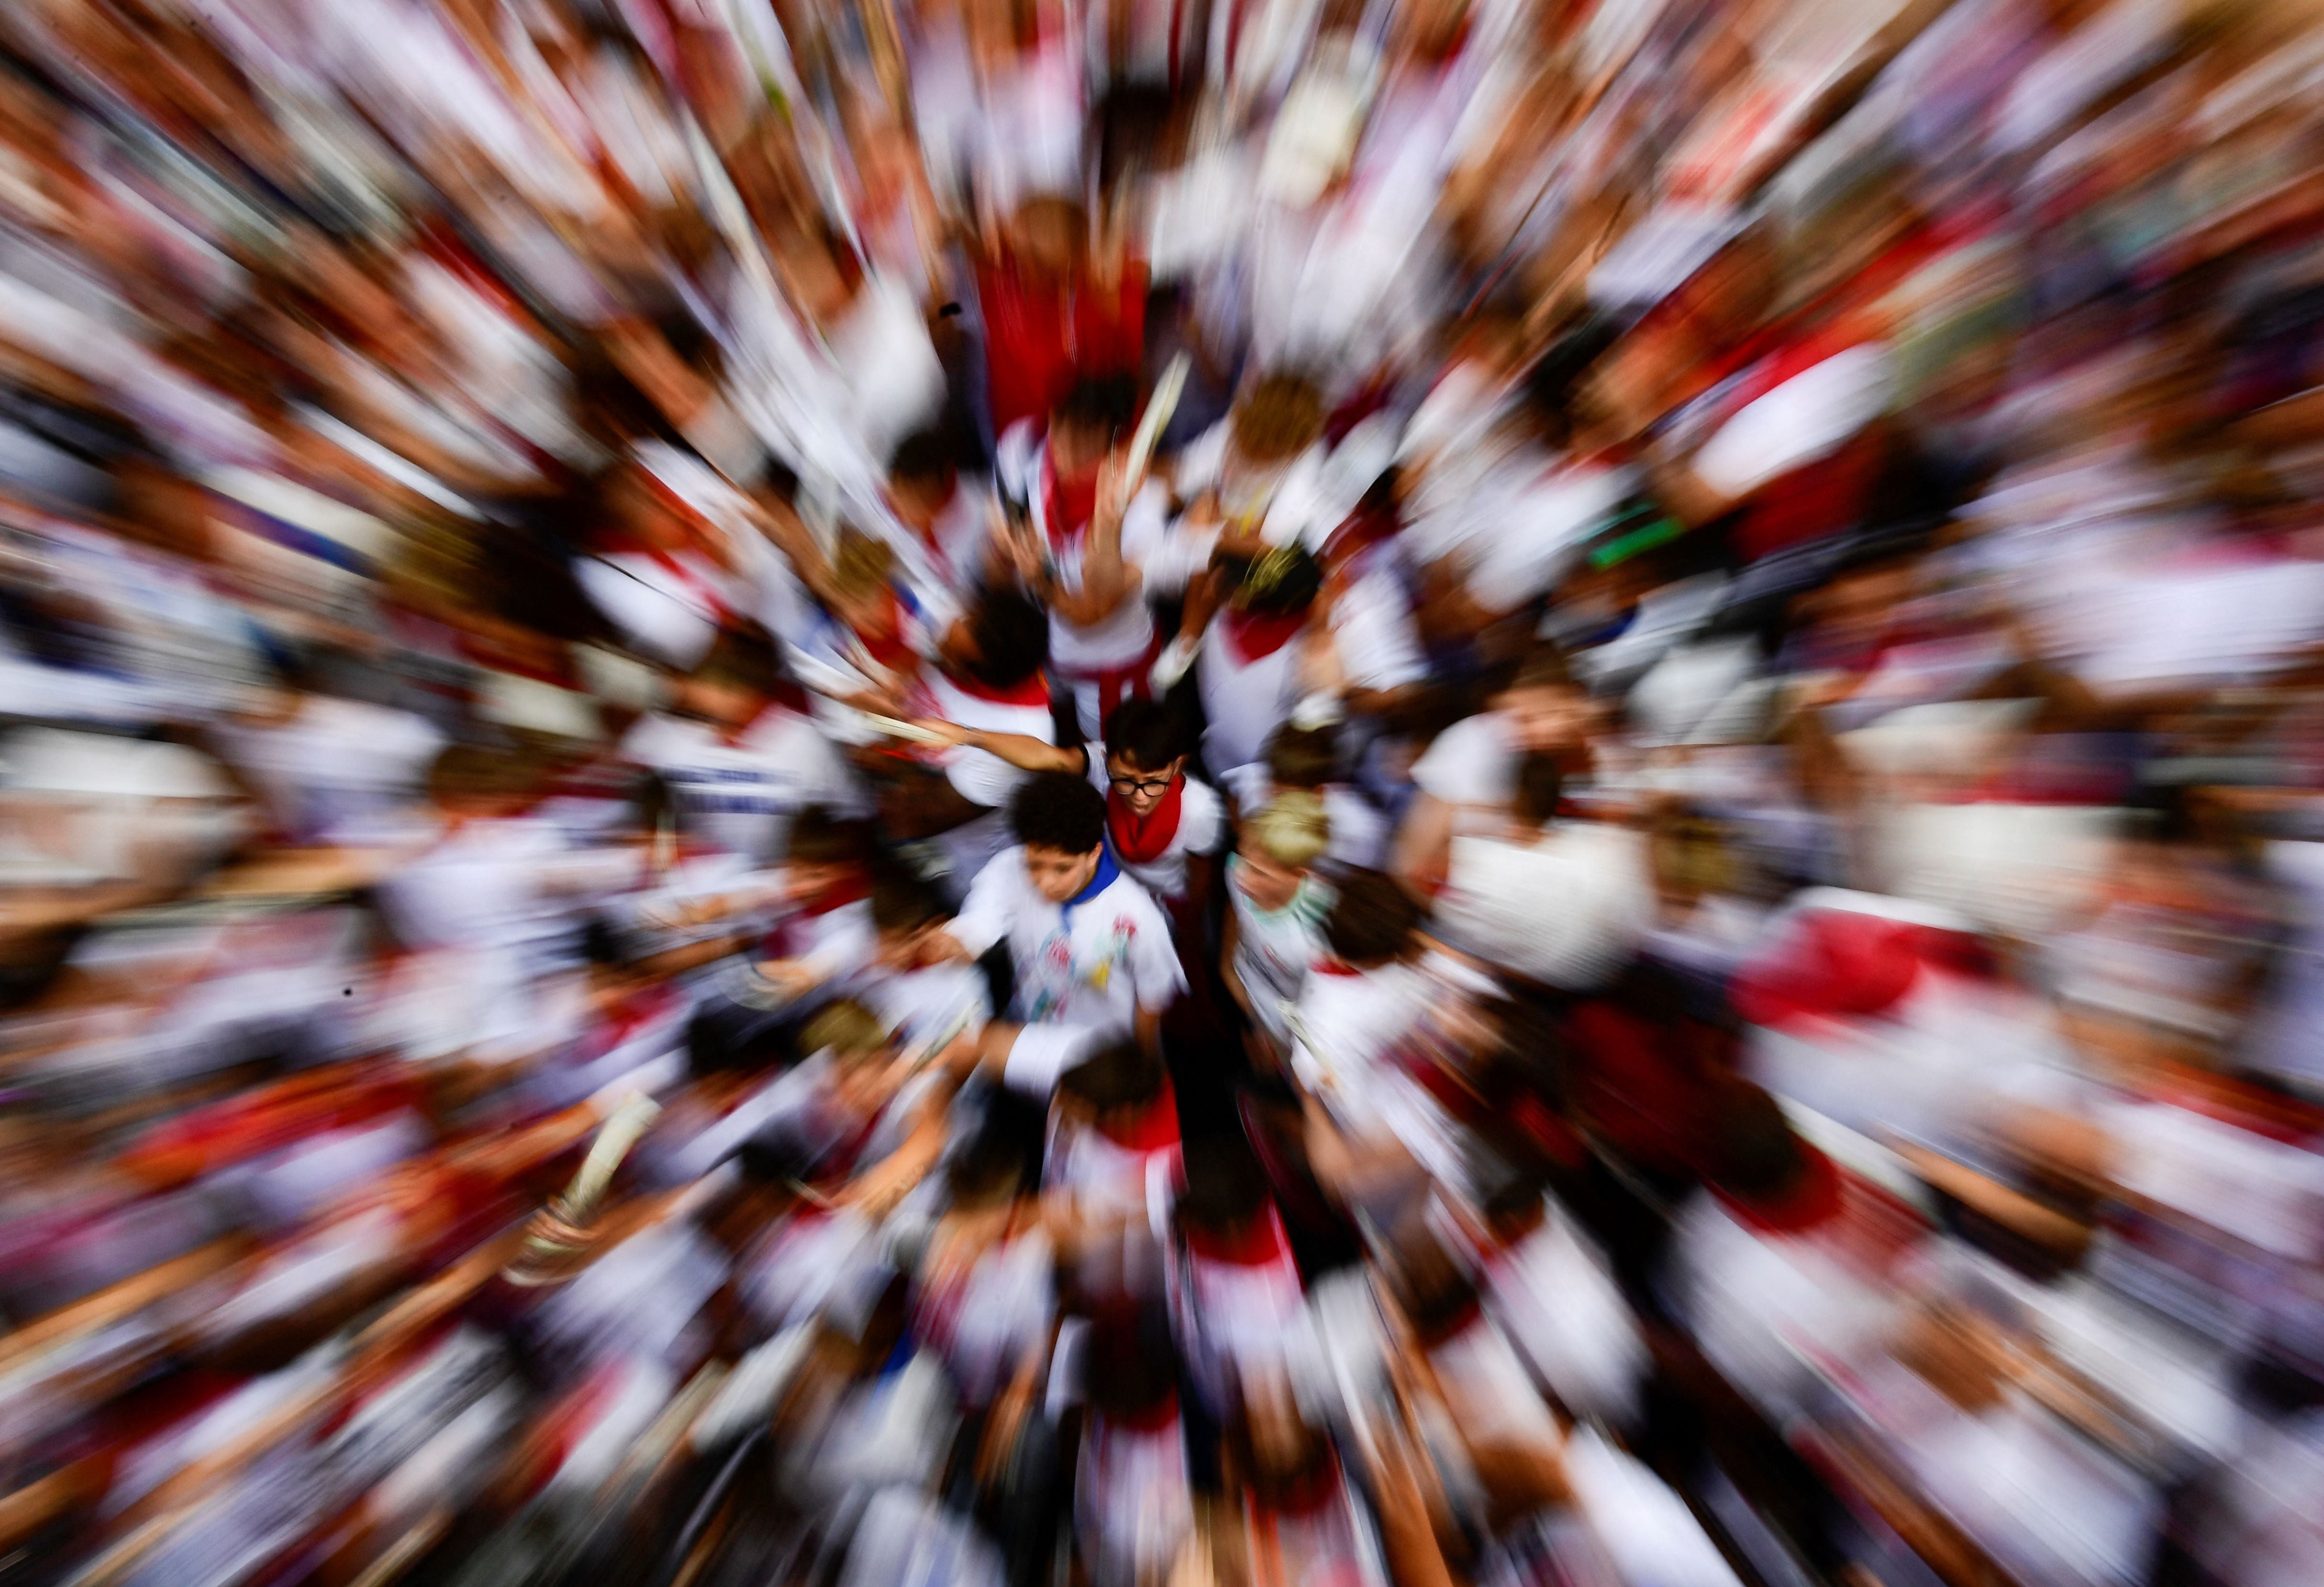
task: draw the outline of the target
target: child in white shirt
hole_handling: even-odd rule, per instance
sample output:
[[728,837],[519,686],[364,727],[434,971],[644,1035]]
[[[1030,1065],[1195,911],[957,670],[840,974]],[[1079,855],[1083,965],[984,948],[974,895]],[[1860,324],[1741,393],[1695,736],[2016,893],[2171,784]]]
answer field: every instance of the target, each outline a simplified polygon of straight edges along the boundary
[[1132,1035],[1149,1050],[1158,1050],[1161,1016],[1185,986],[1166,920],[1148,893],[1119,868],[1104,846],[1105,801],[1085,780],[1065,772],[1046,772],[1028,779],[1012,804],[1012,822],[1019,844],[1001,853],[978,875],[958,917],[945,930],[955,955],[971,959],[1006,941],[1016,973],[1015,1024],[995,1023],[975,1038],[957,1043],[948,1060],[957,1070],[987,1069],[1013,1087],[1045,1098],[1061,1071],[1111,1040]]

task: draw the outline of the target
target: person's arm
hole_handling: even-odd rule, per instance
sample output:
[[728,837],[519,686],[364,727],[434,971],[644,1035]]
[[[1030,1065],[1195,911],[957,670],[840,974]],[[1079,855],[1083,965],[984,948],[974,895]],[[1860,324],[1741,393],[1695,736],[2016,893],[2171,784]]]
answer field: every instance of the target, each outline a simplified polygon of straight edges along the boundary
[[1077,592],[1065,590],[1053,577],[1044,580],[1043,598],[1052,609],[1074,625],[1087,627],[1106,619],[1142,590],[1140,568],[1124,559],[1121,548],[1123,521],[1130,505],[1129,483],[1123,478],[1121,459],[1118,457],[1106,463],[1088,540],[1083,553],[1081,589]]
[[1162,1010],[1140,1006],[1135,1014],[1134,1031],[1136,1039],[1142,1050],[1158,1058],[1162,1054],[1161,1033]]
[[1236,964],[1240,932],[1239,913],[1231,907],[1226,910],[1222,931],[1221,963],[1222,977],[1232,999],[1246,1013],[1256,1019],[1257,1015],[1249,992],[1242,981]]
[[1407,886],[1425,894],[1442,886],[1448,873],[1451,842],[1453,834],[1454,807],[1432,794],[1418,793],[1397,832],[1391,863],[1392,873]]
[[938,718],[918,719],[915,724],[941,736],[954,745],[982,750],[1017,768],[1035,773],[1062,771],[1079,776],[1088,773],[1087,752],[1083,746],[1056,746],[1027,734],[998,733],[965,727]]

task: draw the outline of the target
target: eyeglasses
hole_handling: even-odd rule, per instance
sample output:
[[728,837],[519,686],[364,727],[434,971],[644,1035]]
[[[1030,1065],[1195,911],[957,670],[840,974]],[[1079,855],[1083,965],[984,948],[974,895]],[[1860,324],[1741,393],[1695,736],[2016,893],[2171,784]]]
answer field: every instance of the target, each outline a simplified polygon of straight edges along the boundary
[[1159,794],[1166,791],[1175,778],[1170,775],[1146,777],[1111,775],[1109,779],[1112,789],[1126,795],[1139,794]]

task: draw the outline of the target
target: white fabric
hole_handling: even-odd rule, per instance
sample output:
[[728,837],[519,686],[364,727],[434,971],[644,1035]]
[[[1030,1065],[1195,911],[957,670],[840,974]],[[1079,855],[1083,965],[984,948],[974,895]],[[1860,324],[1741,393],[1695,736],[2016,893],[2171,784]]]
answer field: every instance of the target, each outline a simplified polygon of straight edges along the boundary
[[657,713],[639,720],[622,742],[623,758],[656,770],[673,788],[691,830],[713,846],[759,859],[779,857],[787,842],[791,818],[808,807],[822,805],[842,818],[867,818],[872,812],[851,770],[808,718],[779,706],[768,709],[730,744],[708,724]]
[[[1183,990],[1184,981],[1165,918],[1146,891],[1125,874],[1068,911],[1040,895],[1027,873],[1023,849],[1011,847],[995,857],[976,878],[949,932],[973,955],[1006,941],[1019,977],[1013,1011],[1036,1038],[1021,1071],[1012,1052],[1008,1080],[1028,1090],[1046,1090],[1068,1060],[1044,1044],[1068,1031],[1084,1044],[1129,1036],[1139,1010],[1158,1013]],[[1058,1032],[1034,1036],[1031,1026],[1057,1026]]]

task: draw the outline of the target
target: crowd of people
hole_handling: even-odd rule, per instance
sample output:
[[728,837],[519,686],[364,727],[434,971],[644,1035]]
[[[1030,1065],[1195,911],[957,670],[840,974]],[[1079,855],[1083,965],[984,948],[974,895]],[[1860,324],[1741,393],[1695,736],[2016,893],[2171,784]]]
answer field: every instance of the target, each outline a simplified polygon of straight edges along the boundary
[[0,10],[0,1581],[148,1587],[632,1582],[656,1587],[1698,1587],[2275,1586],[2324,1579],[2324,16],[2274,0],[25,0]]

